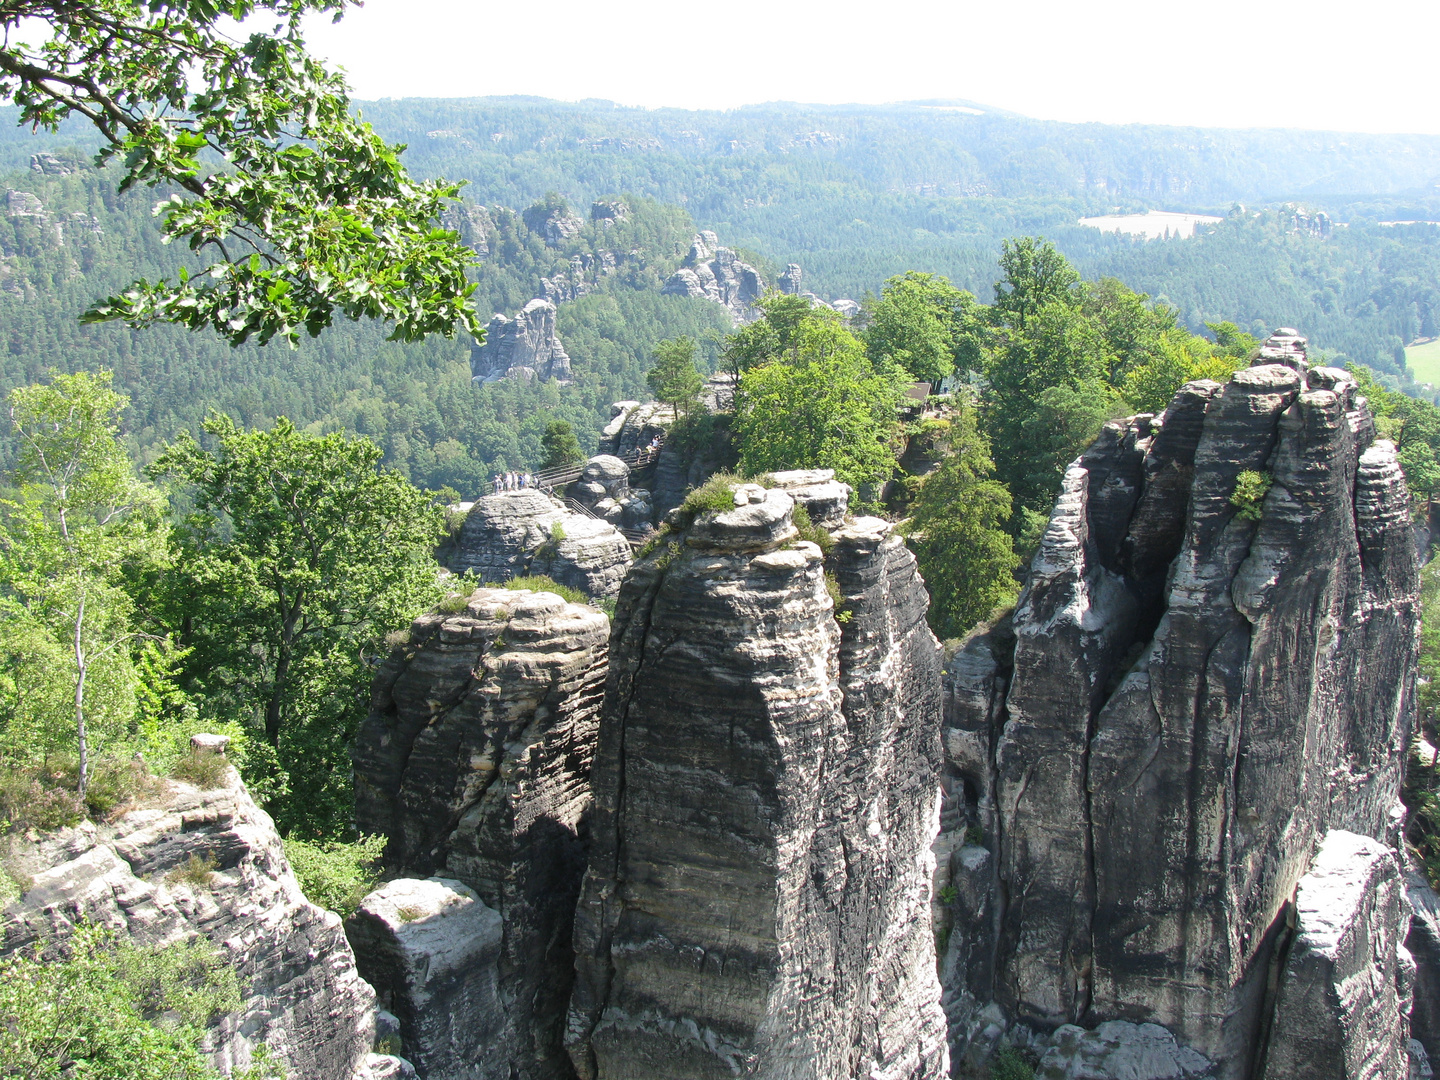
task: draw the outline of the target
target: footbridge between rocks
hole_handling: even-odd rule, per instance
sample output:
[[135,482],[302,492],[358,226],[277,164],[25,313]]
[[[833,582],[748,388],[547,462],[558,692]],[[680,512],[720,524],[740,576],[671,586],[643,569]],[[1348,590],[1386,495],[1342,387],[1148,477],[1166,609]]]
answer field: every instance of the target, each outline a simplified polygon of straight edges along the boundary
[[[532,487],[548,491],[567,485],[580,479],[588,460],[582,460],[534,473]],[[657,459],[664,444],[663,436],[653,445],[649,445],[616,456],[633,470],[647,467]],[[496,484],[492,482],[483,485],[479,495],[484,496],[494,494],[498,490]]]

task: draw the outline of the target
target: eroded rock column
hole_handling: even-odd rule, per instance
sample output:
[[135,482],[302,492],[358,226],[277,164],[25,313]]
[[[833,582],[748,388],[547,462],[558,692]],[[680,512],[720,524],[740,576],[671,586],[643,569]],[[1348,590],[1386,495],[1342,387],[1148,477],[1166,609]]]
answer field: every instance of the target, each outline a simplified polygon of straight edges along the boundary
[[734,510],[703,512],[639,560],[620,593],[595,772],[596,812],[590,863],[576,917],[577,980],[567,1040],[581,1077],[939,1077],[947,1070],[928,913],[939,757],[937,648],[924,623],[925,598],[912,558],[883,522],[863,518],[837,530],[830,560],[845,622],[837,622],[820,547],[796,538],[790,494],[746,484],[736,491]]

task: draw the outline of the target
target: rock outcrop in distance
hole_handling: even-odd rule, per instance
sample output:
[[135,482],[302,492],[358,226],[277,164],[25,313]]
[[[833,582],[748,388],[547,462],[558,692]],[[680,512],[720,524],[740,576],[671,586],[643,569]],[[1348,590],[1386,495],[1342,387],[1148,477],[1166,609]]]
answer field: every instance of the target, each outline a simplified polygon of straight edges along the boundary
[[[243,1008],[218,1020],[205,1037],[209,1057],[223,1073],[248,1066],[259,1042],[291,1076],[317,1080],[363,1080],[369,1076],[375,1021],[373,991],[359,976],[338,915],[315,906],[302,895],[270,818],[256,806],[232,769],[221,788],[203,791],[185,783],[166,781],[138,807],[105,824],[86,823],[31,839],[11,838],[6,862],[28,879],[26,891],[0,914],[0,955],[39,946],[48,957],[58,955],[79,922],[96,923],[135,945],[164,945],[204,938],[214,943],[238,976]],[[203,870],[182,874],[195,861]]]
[[[875,518],[844,521],[848,490],[827,472],[776,475],[774,487],[738,486],[733,509],[682,516],[626,578],[617,605],[593,781],[596,800],[588,868],[576,916],[577,978],[566,1041],[582,1078],[792,1077],[939,1078],[948,1070],[929,913],[939,756],[939,649],[924,620],[927,598],[913,558],[887,523]],[[833,537],[830,554],[798,536],[791,515],[798,501]]]
[[483,581],[498,584],[520,576],[543,575],[595,598],[615,596],[632,560],[631,548],[624,535],[608,522],[567,510],[556,498],[534,488],[487,495],[473,502],[447,559],[447,568],[457,574],[473,572]]
[[561,1040],[574,969],[570,926],[584,868],[591,765],[606,671],[608,619],[594,608],[567,603],[552,593],[480,588],[457,614],[433,613],[415,620],[406,642],[394,649],[377,676],[373,703],[354,748],[359,831],[387,836],[387,870],[398,877],[367,898],[347,925],[361,971],[400,1020],[401,1048],[428,1080],[561,1080],[572,1075]]
[[[1045,1076],[1122,1075],[1064,1070],[1130,1053],[1160,1028],[1176,1043],[1174,1073],[1231,1078],[1404,1077],[1413,964],[1407,951],[1398,798],[1410,718],[1418,636],[1418,575],[1404,477],[1347,372],[1307,365],[1303,338],[1279,332],[1226,386],[1205,380],[1183,386],[1164,415],[1113,422],[1069,470],[1012,619],[969,641],[945,670],[945,784],[938,925],[949,939],[941,970],[957,1065],[975,1070],[1002,1039],[1052,1054]],[[1236,496],[1241,472],[1272,482],[1261,498]]]
[[473,344],[471,355],[472,379],[477,382],[492,382],[503,378],[552,379],[562,383],[571,381],[570,359],[555,331],[556,306],[548,300],[538,298],[529,301],[513,320],[499,313],[493,316],[487,328],[483,344]]
[[754,304],[765,292],[765,282],[757,269],[741,260],[732,249],[720,246],[717,235],[710,231],[702,231],[695,236],[690,249],[682,263],[661,289],[664,294],[707,299],[725,306],[737,323],[753,321],[757,314]]

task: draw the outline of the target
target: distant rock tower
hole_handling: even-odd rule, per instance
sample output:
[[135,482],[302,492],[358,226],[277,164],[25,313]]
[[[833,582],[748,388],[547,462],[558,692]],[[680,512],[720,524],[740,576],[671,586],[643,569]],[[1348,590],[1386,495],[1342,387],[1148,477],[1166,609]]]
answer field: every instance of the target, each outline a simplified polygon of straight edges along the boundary
[[570,359],[556,333],[556,306],[547,300],[533,299],[512,319],[498,313],[489,322],[484,343],[473,346],[471,355],[472,377],[476,382],[491,382],[502,378],[551,379],[567,384],[571,379]]

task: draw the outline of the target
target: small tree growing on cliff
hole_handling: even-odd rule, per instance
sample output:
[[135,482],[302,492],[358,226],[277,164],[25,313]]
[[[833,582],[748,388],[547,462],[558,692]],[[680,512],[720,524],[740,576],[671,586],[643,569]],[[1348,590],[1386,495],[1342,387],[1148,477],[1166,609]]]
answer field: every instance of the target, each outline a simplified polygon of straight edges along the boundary
[[655,364],[647,376],[647,384],[657,400],[675,408],[677,420],[688,415],[698,402],[704,381],[695,366],[696,342],[688,336],[660,341],[654,349]]
[[[164,498],[138,478],[118,438],[118,417],[127,399],[111,389],[110,372],[95,374],[56,375],[49,384],[18,388],[9,395],[9,416],[20,445],[15,497],[0,501],[0,618],[9,621],[11,633],[25,626],[63,652],[73,688],[73,731],[78,757],[78,795],[86,799],[92,753],[92,720],[104,718],[119,722],[135,711],[128,645],[138,636],[131,619],[133,604],[120,579],[126,567],[165,560]],[[50,749],[51,738],[40,736],[40,752]],[[95,703],[97,681],[102,694]]]
[[553,420],[547,426],[541,438],[541,448],[544,455],[541,467],[547,469],[565,465],[579,460],[584,456],[571,424],[564,420]]

